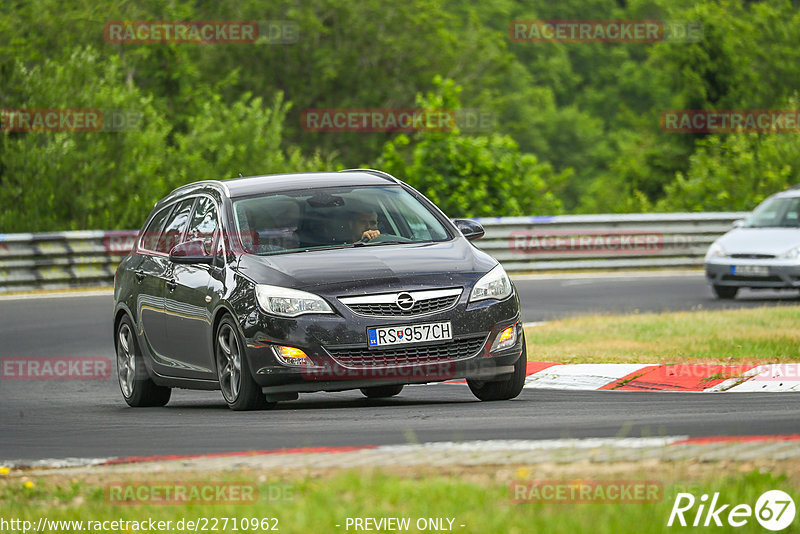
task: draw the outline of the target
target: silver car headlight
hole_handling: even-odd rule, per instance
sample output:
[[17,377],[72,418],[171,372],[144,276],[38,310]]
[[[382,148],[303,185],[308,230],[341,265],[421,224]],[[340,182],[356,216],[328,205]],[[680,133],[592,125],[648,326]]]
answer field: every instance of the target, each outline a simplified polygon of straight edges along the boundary
[[712,258],[723,257],[727,256],[727,254],[723,247],[719,244],[715,242],[709,248],[704,259],[708,260]]
[[276,286],[258,284],[255,289],[257,301],[261,308],[265,311],[272,314],[287,317],[295,317],[303,314],[318,313],[334,313],[327,302],[319,296],[307,292]]
[[494,299],[501,300],[511,295],[512,291],[512,286],[509,278],[502,266],[499,264],[481,278],[478,281],[472,289],[469,300],[471,302],[487,299]]
[[783,259],[795,260],[800,258],[800,247],[795,247],[779,255],[778,258]]

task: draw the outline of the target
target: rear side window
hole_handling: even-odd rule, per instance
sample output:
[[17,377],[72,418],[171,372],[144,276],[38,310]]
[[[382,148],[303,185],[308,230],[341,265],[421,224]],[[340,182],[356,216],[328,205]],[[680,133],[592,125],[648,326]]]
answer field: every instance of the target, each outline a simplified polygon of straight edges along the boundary
[[195,199],[191,198],[180,202],[176,207],[165,227],[158,241],[156,252],[168,253],[173,247],[181,242],[187,227],[192,207]]
[[153,217],[145,229],[140,241],[140,247],[146,250],[154,251],[157,248],[159,239],[166,220],[174,206],[169,206],[161,210]]

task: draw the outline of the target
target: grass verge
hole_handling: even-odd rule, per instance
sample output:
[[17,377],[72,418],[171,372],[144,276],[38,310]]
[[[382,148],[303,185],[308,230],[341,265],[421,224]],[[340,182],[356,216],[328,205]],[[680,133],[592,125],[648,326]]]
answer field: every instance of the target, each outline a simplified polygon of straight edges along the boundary
[[800,306],[785,306],[716,311],[701,311],[623,315],[593,315],[561,319],[525,329],[529,360],[571,363],[777,363],[800,361]]
[[[171,527],[162,532],[185,532],[193,529],[178,527],[178,520],[200,521],[199,531],[211,531],[250,532],[269,531],[274,525],[282,533],[355,532],[353,526],[346,528],[348,518],[410,518],[409,532],[418,532],[417,521],[435,517],[455,532],[550,533],[629,533],[674,531],[666,525],[678,492],[689,492],[699,499],[702,494],[720,493],[719,503],[746,504],[753,507],[762,493],[777,489],[787,492],[797,503],[799,495],[797,477],[777,473],[780,469],[735,468],[706,470],[690,462],[660,464],[651,462],[620,471],[608,466],[578,468],[581,474],[563,466],[483,466],[477,470],[463,469],[457,473],[429,469],[410,473],[373,470],[354,470],[278,475],[249,470],[175,474],[155,473],[88,475],[70,478],[48,476],[35,478],[11,477],[0,480],[0,518],[29,521],[36,526],[41,517],[51,521],[83,521],[82,531],[99,531],[86,521],[171,521]],[[520,481],[561,481],[572,485],[594,481],[608,486],[633,481],[657,482],[663,486],[658,499],[645,503],[622,503],[612,500],[579,504],[545,499],[515,502],[512,484]],[[178,483],[178,478],[214,488],[232,483],[255,484],[257,500],[246,504],[217,504],[213,501],[194,504],[156,504],[143,500],[121,505],[111,501],[110,485],[162,487]],[[753,516],[744,527],[722,531],[765,532]],[[78,532],[77,525],[58,525],[57,529],[52,526],[38,532]],[[121,525],[116,532],[154,532],[139,525]],[[271,520],[254,528],[252,518]],[[685,516],[692,522],[698,506]]]

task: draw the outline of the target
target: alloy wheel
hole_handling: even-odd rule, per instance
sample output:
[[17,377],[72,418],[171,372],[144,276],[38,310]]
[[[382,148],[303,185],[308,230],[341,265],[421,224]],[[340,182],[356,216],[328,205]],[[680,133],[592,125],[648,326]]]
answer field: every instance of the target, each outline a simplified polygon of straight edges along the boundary
[[127,324],[123,323],[120,327],[118,332],[117,355],[118,378],[121,390],[123,394],[126,398],[130,398],[133,394],[134,388],[134,382],[136,374],[136,357],[132,332]]
[[223,324],[218,333],[217,338],[217,346],[216,355],[219,380],[223,395],[228,402],[233,402],[238,398],[241,385],[241,374],[242,362],[241,353],[236,334],[232,327],[228,324]]

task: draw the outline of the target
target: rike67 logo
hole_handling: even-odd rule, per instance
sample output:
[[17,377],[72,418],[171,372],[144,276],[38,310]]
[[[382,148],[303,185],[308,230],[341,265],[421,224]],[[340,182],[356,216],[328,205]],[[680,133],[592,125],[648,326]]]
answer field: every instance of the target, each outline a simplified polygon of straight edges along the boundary
[[757,500],[753,508],[748,504],[740,504],[734,505],[720,501],[720,492],[715,492],[709,501],[709,494],[702,494],[698,500],[692,493],[677,493],[668,521],[667,526],[684,526],[702,527],[716,526],[720,527],[726,524],[733,527],[740,527],[746,524],[754,517],[762,527],[771,531],[781,531],[790,526],[794,520],[796,512],[795,504],[791,496],[781,490],[771,490],[763,493]]

